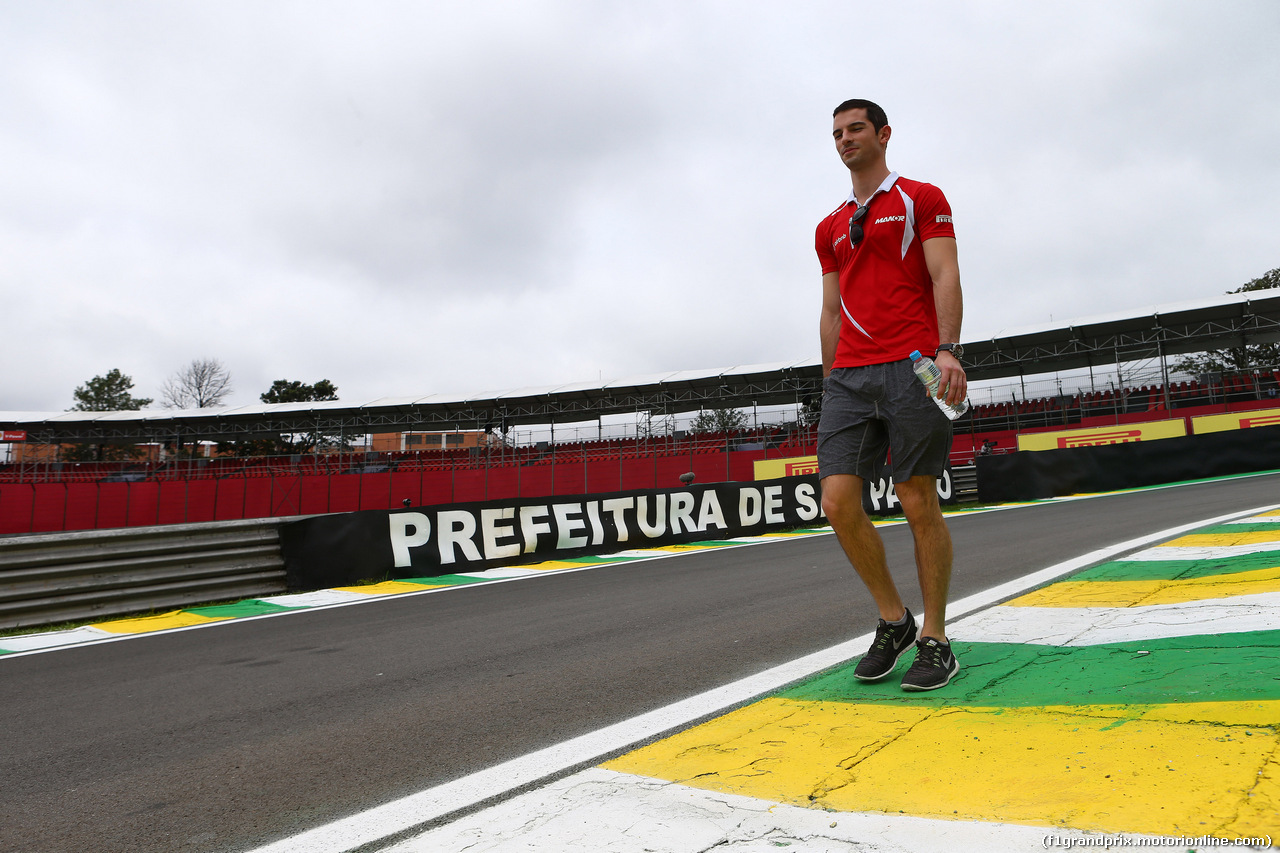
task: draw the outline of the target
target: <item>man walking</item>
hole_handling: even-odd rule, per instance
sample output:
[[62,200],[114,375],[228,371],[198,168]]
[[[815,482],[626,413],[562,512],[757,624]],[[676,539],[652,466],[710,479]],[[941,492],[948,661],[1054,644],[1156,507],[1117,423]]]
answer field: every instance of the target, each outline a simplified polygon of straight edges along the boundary
[[[880,614],[874,642],[854,671],[857,678],[871,682],[887,677],[914,641],[918,653],[900,684],[904,690],[932,690],[946,685],[960,669],[946,636],[945,613],[952,562],[952,544],[937,497],[936,480],[943,472],[951,446],[951,425],[912,371],[909,356],[914,350],[933,355],[942,374],[938,395],[954,405],[966,398],[966,377],[959,361],[962,300],[951,210],[942,192],[932,185],[902,178],[886,166],[886,148],[892,132],[883,109],[869,101],[858,99],[843,102],[834,112],[833,133],[837,152],[851,175],[852,191],[845,202],[818,225],[815,242],[822,269],[821,351],[825,378],[817,448],[823,507],[843,550],[872,595]],[[912,534],[924,612],[920,627],[905,606],[886,564],[884,544],[861,505],[864,479],[877,476],[888,452],[895,489]]]

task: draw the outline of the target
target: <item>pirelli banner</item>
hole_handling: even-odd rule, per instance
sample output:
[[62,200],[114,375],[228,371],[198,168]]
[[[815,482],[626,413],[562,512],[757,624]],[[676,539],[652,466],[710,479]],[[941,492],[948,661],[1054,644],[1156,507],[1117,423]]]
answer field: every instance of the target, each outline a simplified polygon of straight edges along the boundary
[[284,524],[280,530],[290,590],[322,589],[374,578],[416,578],[627,549],[755,534],[777,529],[822,522],[816,475],[747,483],[722,483],[676,489],[594,495],[530,498],[318,516]]
[[979,499],[984,502],[1030,500],[1065,495],[1107,491],[1245,473],[1280,469],[1280,425],[1222,431],[1153,441],[1119,442],[1090,446],[1079,446],[1041,452],[979,457],[977,463]]
[[1198,435],[1229,430],[1248,429],[1269,426],[1280,426],[1280,409],[1240,412],[1224,414],[1197,416],[1192,418],[1193,432]]
[[1177,419],[1136,424],[1045,432],[1018,434],[1017,439],[1019,451],[1042,451],[1130,443],[1180,437],[1187,435],[1185,420]]
[[[885,464],[881,466],[878,477],[863,482],[863,509],[870,515],[896,514],[901,512],[889,466]],[[754,478],[759,480],[799,476],[818,476],[818,464],[816,456],[766,460],[759,460],[754,463]],[[940,504],[952,504],[957,502],[949,464],[937,482]]]

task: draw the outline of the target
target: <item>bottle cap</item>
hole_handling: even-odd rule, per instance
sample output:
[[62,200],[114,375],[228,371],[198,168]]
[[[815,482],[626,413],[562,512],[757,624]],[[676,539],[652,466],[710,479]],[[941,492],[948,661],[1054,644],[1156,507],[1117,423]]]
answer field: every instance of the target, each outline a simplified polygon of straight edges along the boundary
[[912,351],[909,357],[912,361],[918,361],[922,356],[920,351],[916,350]]

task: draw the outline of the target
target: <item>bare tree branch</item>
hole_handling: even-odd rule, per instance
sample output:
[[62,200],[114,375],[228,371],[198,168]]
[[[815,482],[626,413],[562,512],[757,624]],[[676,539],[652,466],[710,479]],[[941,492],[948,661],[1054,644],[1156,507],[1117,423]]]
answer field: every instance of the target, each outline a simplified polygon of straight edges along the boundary
[[167,379],[161,390],[161,402],[164,407],[182,409],[210,408],[217,406],[232,389],[230,375],[219,360],[206,358],[193,360],[190,364]]

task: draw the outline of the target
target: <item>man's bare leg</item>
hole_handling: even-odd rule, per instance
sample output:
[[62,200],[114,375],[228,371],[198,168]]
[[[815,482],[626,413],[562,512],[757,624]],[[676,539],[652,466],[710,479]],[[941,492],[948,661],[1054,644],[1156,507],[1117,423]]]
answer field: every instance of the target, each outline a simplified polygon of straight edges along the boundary
[[942,514],[936,489],[936,478],[928,475],[913,477],[894,486],[913,536],[918,576],[923,599],[924,611],[920,635],[946,642],[945,617],[953,557],[951,537]]
[[853,475],[837,474],[821,479],[823,509],[848,559],[870,592],[878,607],[880,618],[892,622],[902,618],[905,612],[905,607],[887,566],[883,541],[864,511],[862,504],[863,479]]

